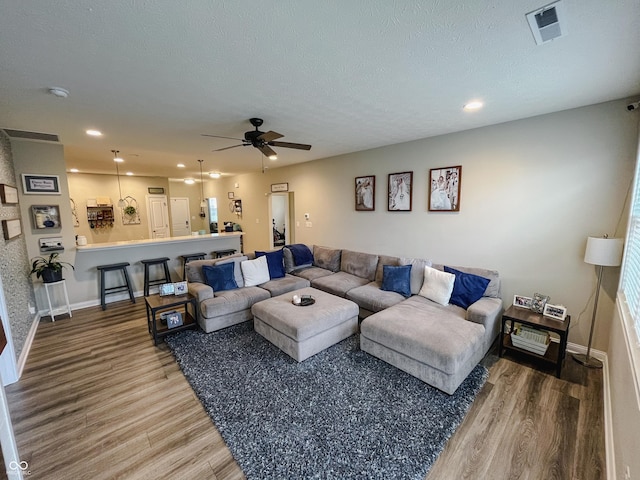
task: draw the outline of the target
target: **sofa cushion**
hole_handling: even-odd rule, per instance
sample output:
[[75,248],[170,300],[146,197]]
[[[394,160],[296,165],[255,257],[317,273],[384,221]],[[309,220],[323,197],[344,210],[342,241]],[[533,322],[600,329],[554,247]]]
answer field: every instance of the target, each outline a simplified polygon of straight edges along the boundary
[[230,290],[238,288],[237,284],[234,277],[234,263],[225,263],[227,264],[215,265],[203,265],[202,270],[206,281],[205,283],[211,287],[215,292],[217,291]]
[[308,266],[312,265],[314,258],[313,254],[307,245],[303,244],[294,244],[285,246],[285,248],[290,251],[293,262],[293,266],[294,265],[298,267]]
[[437,270],[427,266],[424,270],[424,282],[422,287],[420,290],[419,295],[435,302],[441,305],[446,305],[449,303],[455,280],[455,275]]
[[490,281],[489,279],[480,276],[467,273],[445,266],[444,271],[455,275],[454,288],[449,302],[466,309],[482,297]]
[[321,278],[321,277],[333,275],[334,273],[328,270],[319,267],[315,267],[311,266],[312,267],[306,267],[299,269],[297,269],[291,273],[295,275],[308,280],[311,282],[317,278]]
[[215,297],[205,300],[200,303],[200,311],[205,318],[212,318],[232,314],[246,310],[250,310],[254,303],[270,298],[269,292],[259,287],[246,287],[237,289],[219,292],[215,292]]
[[288,274],[287,273],[284,277],[271,280],[258,286],[268,291],[272,297],[304,288],[309,287],[311,282],[303,278]]
[[414,258],[404,257],[400,259],[399,265],[412,265],[411,278],[411,293],[415,295],[419,294],[421,288],[424,282],[424,271],[425,267],[429,266],[429,267],[433,264],[430,260]]
[[311,286],[340,297],[346,297],[347,292],[354,288],[364,285],[370,282],[366,279],[341,271],[336,273],[311,280]]
[[358,287],[352,289],[347,292],[346,298],[356,303],[362,309],[372,312],[378,312],[394,305],[406,299],[403,295],[394,292],[381,290],[381,284],[377,282],[371,282],[371,283]]
[[281,278],[285,276],[284,262],[283,255],[283,250],[279,249],[271,252],[257,251],[255,252],[256,258],[263,256],[266,256],[270,279],[274,279]]
[[246,260],[241,263],[241,267],[245,286],[255,286],[270,280],[266,255],[252,260]]
[[464,320],[465,310],[453,305],[442,306],[419,296],[412,297],[364,319],[361,324],[361,335],[388,348],[449,374],[457,372],[482,346],[485,329],[482,325]]
[[376,269],[378,264],[379,257],[376,255],[365,253],[356,252],[348,250],[342,250],[339,270],[368,280],[367,283],[375,280]]
[[[300,269],[309,267],[313,264],[311,260],[308,264],[297,266],[295,263],[292,252],[289,248],[285,246],[282,250],[283,250],[283,257],[284,263],[285,273],[291,273],[295,271]],[[312,259],[312,253],[311,256]]]
[[381,289],[387,291],[395,292],[407,297],[411,296],[410,280],[412,265],[400,266],[391,266],[385,265],[383,269],[383,280],[381,285]]
[[317,246],[314,245],[313,250],[313,265],[330,271],[334,273],[340,271],[341,254],[342,250],[327,247]]

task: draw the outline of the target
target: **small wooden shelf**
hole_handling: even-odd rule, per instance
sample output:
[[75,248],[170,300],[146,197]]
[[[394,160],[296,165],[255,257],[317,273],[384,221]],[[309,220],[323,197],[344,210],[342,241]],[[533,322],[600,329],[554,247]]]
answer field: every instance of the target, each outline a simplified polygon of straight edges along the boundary
[[[499,356],[502,357],[505,352],[517,352],[530,358],[539,361],[556,366],[556,376],[560,379],[562,366],[566,353],[566,349],[570,323],[570,315],[567,315],[564,321],[560,321],[545,317],[541,314],[522,308],[511,306],[504,313],[502,317],[501,328],[501,340],[499,344]],[[551,341],[545,354],[541,355],[515,346],[512,342],[509,332],[514,332],[516,323],[527,325],[538,330],[550,332],[558,335],[559,342]],[[510,327],[507,332],[506,323],[510,322]]]

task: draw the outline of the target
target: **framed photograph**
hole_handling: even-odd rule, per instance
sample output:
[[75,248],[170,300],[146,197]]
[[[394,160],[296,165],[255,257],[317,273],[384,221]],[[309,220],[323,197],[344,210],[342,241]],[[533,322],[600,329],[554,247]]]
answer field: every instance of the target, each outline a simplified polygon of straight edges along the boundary
[[22,232],[20,219],[12,219],[8,220],[2,220],[2,228],[5,240],[9,240],[18,237]]
[[175,291],[173,283],[167,283],[165,284],[161,284],[159,287],[159,295],[162,296],[174,295],[174,291]]
[[148,193],[151,194],[164,194],[165,192],[165,191],[164,187],[148,187]]
[[513,304],[515,306],[520,308],[531,309],[532,302],[532,298],[530,297],[523,296],[519,295],[514,295]]
[[178,282],[174,283],[174,294],[177,295],[184,295],[188,293],[188,286],[187,281],[180,281],[182,282]]
[[0,198],[3,204],[18,204],[18,192],[17,188],[4,184],[0,184]]
[[31,208],[34,228],[39,229],[46,229],[61,228],[61,223],[59,207],[58,205],[33,205]]
[[547,317],[555,319],[560,321],[564,321],[566,317],[567,313],[567,309],[563,306],[559,305],[546,304],[543,311],[543,315]]
[[363,176],[361,177],[355,177],[355,211],[375,211],[375,176]]
[[24,194],[51,195],[60,195],[60,190],[59,177],[56,175],[23,174],[22,174],[22,181]]
[[411,211],[412,207],[412,180],[413,172],[403,172],[399,173],[389,174],[388,179],[388,211]]
[[230,191],[232,192],[228,192],[228,199],[234,199],[234,192]]
[[535,293],[532,299],[531,306],[531,310],[537,313],[543,313],[545,305],[549,302],[550,298],[549,296],[537,293]]
[[181,313],[177,311],[173,311],[168,314],[165,319],[166,319],[167,326],[169,329],[177,327],[183,325],[183,321]]
[[430,169],[429,184],[430,184],[428,206],[428,211],[454,211],[456,212],[460,210],[461,174],[462,166],[453,166],[433,169]]
[[276,184],[271,184],[271,192],[287,192],[288,190],[288,183],[280,183]]

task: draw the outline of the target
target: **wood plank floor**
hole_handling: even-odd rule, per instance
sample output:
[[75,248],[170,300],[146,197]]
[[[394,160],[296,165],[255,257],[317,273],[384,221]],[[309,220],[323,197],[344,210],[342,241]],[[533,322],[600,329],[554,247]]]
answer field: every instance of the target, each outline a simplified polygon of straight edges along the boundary
[[[99,307],[75,311],[72,318],[60,318],[53,324],[46,317],[39,327],[21,381],[6,388],[21,459],[29,463],[30,479],[63,480],[102,479],[240,479],[244,476],[218,432],[194,394],[166,346],[155,347],[147,331],[144,301],[134,304],[127,302],[112,303],[104,313]],[[585,369],[569,359],[562,380],[506,358],[489,357],[490,377],[466,418],[428,475],[428,480],[473,478],[478,479],[605,479],[601,371]]]

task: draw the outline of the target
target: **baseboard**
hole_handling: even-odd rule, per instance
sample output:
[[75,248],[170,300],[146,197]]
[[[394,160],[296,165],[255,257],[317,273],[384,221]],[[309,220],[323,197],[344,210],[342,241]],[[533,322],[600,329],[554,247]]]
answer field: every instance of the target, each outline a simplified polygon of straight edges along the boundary
[[23,370],[26,364],[27,359],[34,339],[40,322],[41,317],[39,312],[34,319],[18,359],[17,367],[17,371],[18,379],[21,378]]
[[[608,480],[616,480],[616,474],[614,448],[613,421],[611,406],[610,383],[610,378],[608,364],[608,358],[606,352],[591,349],[590,355],[599,360],[603,363],[603,393],[605,448],[606,474]],[[587,348],[582,345],[571,343],[567,343],[567,351],[572,353],[587,354]]]

